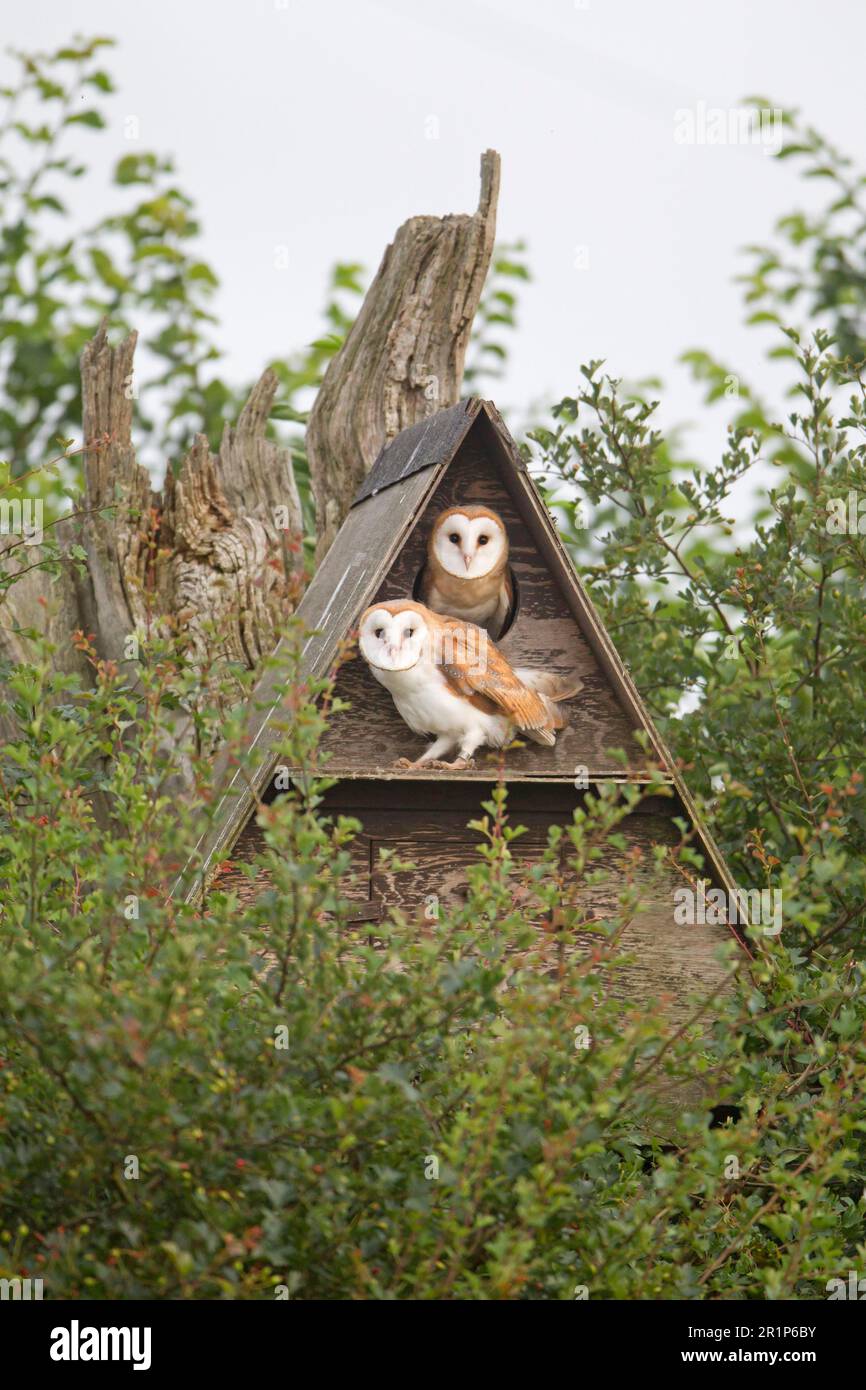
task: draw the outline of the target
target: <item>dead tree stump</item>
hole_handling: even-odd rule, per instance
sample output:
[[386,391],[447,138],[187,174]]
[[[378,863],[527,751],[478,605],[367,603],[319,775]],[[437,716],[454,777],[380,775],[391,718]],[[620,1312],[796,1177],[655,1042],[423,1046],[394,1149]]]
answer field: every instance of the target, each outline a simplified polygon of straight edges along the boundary
[[307,432],[307,450],[316,505],[319,561],[330,546],[359,486],[384,444],[406,427],[459,401],[467,344],[493,251],[500,172],[499,154],[488,150],[481,158],[481,192],[477,211],[471,215],[413,217],[401,226],[385,254],[359,314],[343,346],[330,363],[312,409]]

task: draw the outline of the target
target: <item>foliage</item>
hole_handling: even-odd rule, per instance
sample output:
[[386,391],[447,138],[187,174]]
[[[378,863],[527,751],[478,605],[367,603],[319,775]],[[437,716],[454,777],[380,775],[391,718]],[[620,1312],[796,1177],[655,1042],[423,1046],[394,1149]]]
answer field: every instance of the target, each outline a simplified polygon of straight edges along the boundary
[[[585,369],[585,390],[556,408],[556,428],[535,432],[548,484],[571,492],[557,502],[562,528],[590,583],[615,643],[631,666],[636,683],[690,771],[691,786],[708,797],[715,787],[714,829],[739,879],[760,886],[770,885],[780,864],[799,865],[800,893],[808,893],[815,917],[811,940],[857,939],[863,926],[866,856],[859,747],[866,714],[862,611],[866,565],[863,533],[848,530],[849,492],[863,490],[866,459],[866,423],[862,379],[847,377],[847,412],[837,424],[831,411],[834,362],[826,335],[818,333],[815,345],[796,350],[803,409],[791,413],[785,430],[796,443],[798,462],[767,495],[771,517],[738,543],[731,518],[730,488],[763,463],[763,432],[733,428],[723,460],[711,469],[676,467],[652,427],[653,404],[623,400],[595,363]],[[595,537],[598,556],[588,555],[588,520],[604,504],[612,514],[610,529]],[[844,504],[845,532],[833,530],[840,503]]]
[[[536,467],[549,490],[564,536],[645,699],[686,766],[692,788],[712,801],[713,828],[740,882],[764,886],[786,867],[796,873],[798,897],[807,896],[814,922],[801,943],[806,952],[829,941],[858,946],[866,899],[860,744],[866,720],[862,611],[866,570],[864,362],[858,319],[862,288],[858,266],[866,252],[866,223],[856,211],[864,178],[816,132],[798,124],[796,113],[783,112],[789,139],[776,158],[807,158],[807,177],[831,179],[832,202],[807,225],[799,213],[778,223],[805,258],[783,266],[782,252],[752,248],[762,261],[745,283],[749,323],[771,326],[776,338],[770,355],[790,367],[787,405],[775,413],[735,372],[701,348],[685,354],[712,402],[724,403],[731,415],[727,445],[719,462],[709,466],[686,459],[653,425],[657,401],[625,391],[594,362],[584,368],[582,390],[553,409],[554,423],[533,432]],[[785,328],[782,314],[807,313],[811,327]]]
[[467,394],[483,394],[487,383],[502,380],[508,355],[507,344],[500,338],[504,330],[512,331],[517,328],[518,299],[516,282],[527,283],[531,278],[526,256],[526,244],[522,241],[496,245],[482,296],[474,320],[464,377],[464,387]]
[[813,214],[797,209],[783,216],[776,224],[777,244],[760,244],[747,248],[753,262],[750,270],[742,276],[751,323],[790,324],[802,320],[831,331],[839,359],[849,359],[848,367],[866,359],[866,175],[854,169],[850,158],[833,146],[819,131],[801,121],[798,111],[781,110],[781,123],[789,136],[775,158],[801,162],[805,179],[827,182],[830,196],[826,206]]
[[[642,794],[636,788],[593,796],[563,832],[553,831],[546,862],[520,874],[511,856],[516,831],[501,787],[481,810],[482,845],[465,906],[427,928],[395,912],[376,940],[348,919],[337,881],[348,866],[352,822],[320,814],[325,774],[315,751],[328,708],[328,689],[300,686],[291,664],[283,672],[282,757],[312,769],[305,785],[259,810],[267,847],[245,871],[268,872],[251,906],[239,907],[236,891],[212,892],[205,913],[166,900],[165,887],[181,864],[193,827],[179,832],[165,787],[155,715],[182,675],[166,649],[145,652],[140,695],[98,663],[95,691],[82,695],[51,672],[51,655],[14,677],[16,734],[7,749],[0,844],[4,875],[13,886],[0,925],[0,1169],[2,1275],[44,1278],[47,1297],[574,1298],[819,1297],[826,1280],[862,1262],[864,1068],[862,967],[756,939],[757,963],[741,1004],[724,1006],[711,1038],[700,1024],[667,1037],[650,1009],[617,1003],[608,988],[624,957],[622,927],[644,901],[654,865],[612,866],[625,876],[610,918],[590,925],[597,947],[588,955],[565,949],[570,930],[584,925],[580,890],[605,878],[620,819]],[[714,1075],[716,1093],[737,1098],[744,1118],[735,1127],[711,1128],[703,1105],[673,1126],[669,1106],[673,1089]],[[111,832],[90,807],[95,765]],[[556,873],[560,833],[570,841],[571,874]],[[558,930],[538,933],[528,919],[555,910]]]
[[[146,383],[130,383],[144,411],[152,391],[162,393],[162,448],[172,451],[193,427],[216,433],[232,395],[220,381],[205,381],[205,366],[218,356],[208,304],[218,281],[213,271],[192,249],[199,230],[192,202],[177,185],[172,161],[138,149],[135,125],[124,131],[131,149],[115,163],[111,183],[125,194],[126,208],[98,218],[73,231],[76,187],[80,180],[88,194],[87,165],[66,151],[70,131],[106,129],[105,103],[115,89],[110,73],[101,65],[109,38],[81,39],[50,54],[15,54],[21,73],[18,83],[2,89],[7,108],[0,129],[0,207],[3,229],[0,245],[0,349],[4,381],[0,403],[0,454],[11,460],[16,475],[40,466],[57,441],[80,436],[81,410],[78,358],[103,317],[125,331],[142,328],[151,372]],[[154,421],[144,412],[141,427],[152,431]]]

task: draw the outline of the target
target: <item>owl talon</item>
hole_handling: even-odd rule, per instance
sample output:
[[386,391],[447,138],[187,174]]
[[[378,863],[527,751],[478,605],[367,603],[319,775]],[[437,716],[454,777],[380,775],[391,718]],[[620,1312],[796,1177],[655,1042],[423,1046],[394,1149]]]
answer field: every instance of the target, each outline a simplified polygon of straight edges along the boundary
[[448,761],[437,759],[428,761],[425,765],[426,767],[439,770],[455,771],[475,767],[475,763],[474,759],[459,758],[453,761]]
[[395,769],[413,770],[419,765],[406,757],[402,757],[395,760],[392,765]]

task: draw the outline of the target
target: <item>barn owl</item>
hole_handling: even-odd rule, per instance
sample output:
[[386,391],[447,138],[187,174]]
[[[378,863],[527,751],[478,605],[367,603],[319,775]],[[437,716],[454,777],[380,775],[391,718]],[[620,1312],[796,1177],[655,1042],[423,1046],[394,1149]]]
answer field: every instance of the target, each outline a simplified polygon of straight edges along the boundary
[[[414,733],[432,735],[434,740],[417,761],[401,758],[396,765],[406,768],[434,767],[456,770],[471,766],[473,755],[482,745],[501,749],[519,732],[536,742],[553,746],[556,730],[563,728],[566,721],[556,701],[569,698],[581,688],[582,681],[539,671],[514,670],[480,627],[437,615],[423,605],[408,599],[375,604],[361,615],[358,646],[374,677],[390,692],[399,713]],[[457,750],[458,756],[452,762],[443,761],[444,755]]]
[[499,637],[511,608],[513,596],[508,560],[509,547],[507,533],[502,519],[494,512],[481,505],[454,506],[438,515],[428,540],[427,559],[421,583],[420,598],[434,612],[477,624],[487,629],[494,638]]

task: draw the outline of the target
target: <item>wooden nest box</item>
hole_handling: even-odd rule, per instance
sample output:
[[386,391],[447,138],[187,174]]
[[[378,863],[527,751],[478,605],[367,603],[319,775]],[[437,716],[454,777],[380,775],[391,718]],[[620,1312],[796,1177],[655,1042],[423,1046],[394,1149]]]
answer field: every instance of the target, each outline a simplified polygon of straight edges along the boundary
[[[417,594],[430,528],[439,512],[456,504],[484,504],[500,514],[508,530],[515,601],[497,645],[512,665],[579,674],[584,688],[566,705],[567,723],[551,748],[530,742],[501,754],[481,753],[476,768],[396,770],[395,759],[420,756],[426,741],[412,733],[358,654],[339,667],[334,693],[351,704],[351,711],[333,714],[326,737],[327,775],[340,779],[326,796],[325,812],[355,816],[364,826],[354,850],[356,920],[373,922],[393,907],[419,919],[430,896],[447,905],[465,891],[467,866],[476,860],[478,835],[467,828],[503,767],[511,822],[528,828],[512,845],[516,858],[540,858],[550,825],[568,823],[588,788],[610,782],[648,783],[660,767],[672,795],[648,797],[618,828],[630,848],[641,849],[652,863],[652,846],[680,843],[675,817],[693,825],[693,845],[704,857],[704,877],[728,893],[735,885],[558,537],[553,521],[498,413],[491,403],[472,398],[403,431],[380,453],[297,612],[307,633],[302,666],[313,677],[325,675],[367,605]],[[622,944],[635,963],[624,970],[622,989],[641,998],[663,998],[672,1017],[683,1016],[690,993],[715,989],[725,972],[714,953],[732,927],[676,923],[674,890],[688,884],[674,863],[626,930]],[[253,791],[269,799],[276,759],[267,756],[250,789],[238,775],[222,801],[203,853],[205,873],[232,852],[243,861],[263,842],[255,821]],[[227,868],[218,883],[251,897],[262,887]],[[601,893],[596,916],[616,910],[616,870],[610,889]],[[397,873],[379,859],[383,848],[418,866]],[[257,746],[272,744],[267,715],[258,714],[253,736]],[[267,673],[253,698],[259,711],[269,703]],[[625,764],[610,755],[612,749],[625,750]],[[645,733],[649,756],[634,736]]]

